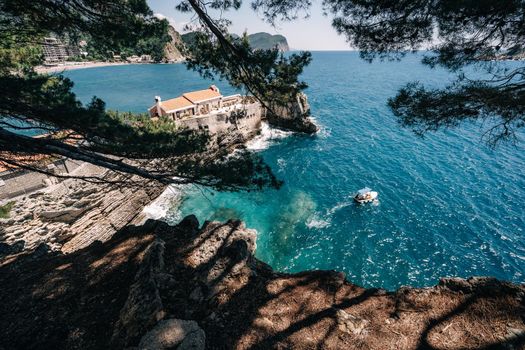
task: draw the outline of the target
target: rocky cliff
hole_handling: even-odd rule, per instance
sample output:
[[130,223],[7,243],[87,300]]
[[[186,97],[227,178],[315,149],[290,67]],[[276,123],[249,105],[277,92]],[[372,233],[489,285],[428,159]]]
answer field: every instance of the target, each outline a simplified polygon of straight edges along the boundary
[[165,60],[168,62],[179,62],[184,60],[184,57],[180,51],[179,48],[182,43],[182,39],[180,34],[170,25],[168,28],[168,33],[171,39],[166,45],[164,51]]
[[307,96],[303,93],[299,93],[295,100],[285,105],[280,104],[271,101],[267,103],[269,108],[266,114],[266,118],[271,125],[295,131],[312,134],[318,131],[318,127],[311,118],[311,114],[310,107]]
[[[145,217],[142,213],[142,208],[162,193],[163,187],[153,183],[149,184],[145,183],[140,189],[121,185],[95,184],[73,179],[69,179],[60,183],[29,195],[16,198],[10,213],[10,217],[6,219],[0,219],[0,257],[37,249],[44,250],[71,252],[83,248],[96,241],[106,242],[119,230],[129,224],[139,224],[145,222]],[[104,169],[84,163],[70,175],[77,176],[99,176],[106,173]],[[107,180],[116,180],[115,175],[106,174]]]
[[423,289],[403,288],[395,292],[361,288],[346,280],[344,274],[331,271],[313,271],[296,274],[279,274],[254,257],[256,233],[244,227],[241,222],[205,223],[201,228],[195,217],[190,216],[173,228],[164,223],[151,221],[140,227],[128,226],[104,243],[98,242],[67,255],[56,252],[22,254],[0,262],[0,349],[6,349],[352,349],[523,349],[525,342],[525,287],[486,278],[460,279],[442,279],[437,286]]

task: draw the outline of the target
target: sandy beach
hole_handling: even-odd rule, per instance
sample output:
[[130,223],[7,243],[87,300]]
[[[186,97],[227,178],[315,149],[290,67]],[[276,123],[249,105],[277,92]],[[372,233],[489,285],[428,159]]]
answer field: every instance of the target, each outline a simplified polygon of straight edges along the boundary
[[53,66],[39,66],[35,67],[35,71],[40,74],[47,73],[55,73],[70,70],[90,68],[109,66],[114,66],[132,64],[136,64],[138,63],[120,62],[66,62]]

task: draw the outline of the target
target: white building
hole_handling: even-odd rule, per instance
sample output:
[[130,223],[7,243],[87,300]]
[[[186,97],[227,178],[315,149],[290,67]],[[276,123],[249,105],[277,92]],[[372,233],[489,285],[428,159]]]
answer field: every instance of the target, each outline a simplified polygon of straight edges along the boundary
[[215,111],[217,112],[241,102],[241,95],[223,96],[215,85],[211,85],[208,89],[190,92],[184,94],[178,97],[164,101],[158,96],[155,99],[156,103],[149,110],[150,117],[159,117],[166,116],[173,120],[179,120],[188,117],[206,115]]
[[264,117],[264,110],[259,102],[252,97],[244,97],[240,95],[223,96],[217,87],[213,85],[207,89],[185,93],[181,96],[169,100],[163,101],[158,95],[155,99],[157,103],[148,109],[151,118],[165,117],[173,121],[181,127],[196,130],[206,130],[212,135],[217,135],[221,133],[238,133],[246,139],[249,139],[257,134],[261,126],[261,122]]
[[52,37],[46,37],[42,43],[42,47],[44,56],[45,63],[58,63],[63,62],[70,57],[76,57],[82,55],[83,53],[78,46],[74,45],[66,45],[59,39]]

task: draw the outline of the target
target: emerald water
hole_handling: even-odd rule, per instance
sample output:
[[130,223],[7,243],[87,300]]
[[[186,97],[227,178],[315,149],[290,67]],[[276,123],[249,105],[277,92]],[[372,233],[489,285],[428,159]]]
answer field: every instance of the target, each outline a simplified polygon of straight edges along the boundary
[[[435,284],[440,276],[488,275],[517,282],[525,282],[525,137],[516,145],[505,144],[493,151],[480,141],[480,125],[469,125],[428,135],[422,139],[399,127],[385,103],[406,82],[417,80],[432,86],[443,86],[454,76],[442,70],[431,70],[419,64],[420,56],[410,56],[400,62],[365,63],[353,52],[314,52],[312,63],[302,77],[311,85],[307,91],[313,113],[322,130],[315,136],[298,135],[265,129],[262,136],[250,143],[250,147],[261,154],[285,185],[282,189],[248,193],[219,193],[201,188],[187,188],[182,204],[168,209],[167,219],[174,222],[192,212],[202,221],[237,218],[258,231],[257,256],[280,271],[294,272],[309,269],[332,269],[344,271],[354,283],[391,289],[403,285],[425,286]],[[151,104],[155,95],[170,98],[189,90],[206,88],[210,84],[180,65],[131,65],[71,71],[65,73],[76,83],[75,92],[85,102],[95,95],[106,101],[109,108],[144,112]],[[379,192],[379,203],[375,205],[355,205],[350,195],[366,185]],[[223,82],[215,82],[225,94],[234,91]]]

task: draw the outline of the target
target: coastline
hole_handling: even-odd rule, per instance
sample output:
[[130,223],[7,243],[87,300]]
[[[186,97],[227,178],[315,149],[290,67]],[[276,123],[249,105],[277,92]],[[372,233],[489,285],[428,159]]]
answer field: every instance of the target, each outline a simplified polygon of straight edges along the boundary
[[105,242],[99,241],[66,255],[39,250],[29,254],[20,254],[0,264],[0,296],[4,302],[0,307],[3,317],[0,321],[3,338],[10,340],[7,349],[28,348],[68,349],[74,347],[85,349],[115,348],[162,349],[275,349],[279,348],[308,349],[344,349],[355,343],[361,348],[386,349],[396,344],[403,349],[437,348],[520,349],[525,342],[525,326],[522,322],[524,285],[510,283],[491,278],[442,278],[436,286],[424,288],[403,287],[391,292],[376,288],[366,289],[349,281],[343,272],[312,270],[294,274],[279,273],[254,256],[257,233],[238,221],[200,223],[195,216],[188,216],[175,226],[152,220],[141,226],[126,226]]
[[[133,65],[156,64],[162,64],[164,63],[146,62],[91,62],[67,62],[52,66],[44,66],[40,65],[35,67],[35,71],[40,74],[58,73],[71,70],[84,69],[102,67],[110,66]],[[169,62],[169,64],[178,63],[183,61],[178,61],[176,62]]]
[[[143,208],[142,213],[148,219],[156,220],[166,222],[171,225],[176,225],[184,218],[180,210],[185,197],[192,185],[172,185],[165,188],[162,193]],[[271,127],[267,122],[262,122],[260,134],[246,141],[244,145],[246,149],[252,152],[260,152],[265,150],[272,146],[276,141],[281,140],[292,135],[293,132]]]
[[[364,288],[351,282],[344,273],[335,271],[308,270],[298,273],[283,273],[276,271],[255,256],[258,233],[239,221],[201,223],[193,214],[172,224],[159,221],[170,209],[174,196],[182,196],[180,187],[167,187],[161,195],[158,187],[139,195],[135,191],[106,193],[79,184],[56,191],[57,198],[68,194],[61,208],[48,208],[46,203],[59,202],[48,194],[40,195],[45,210],[35,210],[29,202],[27,208],[37,220],[37,241],[24,236],[24,246],[34,247],[29,251],[13,251],[0,258],[0,282],[5,287],[0,292],[3,304],[0,310],[5,317],[0,322],[3,337],[10,340],[8,349],[31,347],[65,349],[76,346],[87,349],[136,347],[144,349],[184,348],[179,344],[193,344],[192,348],[202,350],[208,348],[249,349],[292,348],[296,349],[327,348],[347,348],[354,343],[366,347],[382,349],[395,344],[404,349],[427,347],[444,348],[463,346],[471,348],[518,348],[525,343],[525,326],[522,321],[525,285],[485,277],[440,279],[437,285],[422,288],[404,287],[390,291],[377,288]],[[266,126],[248,147],[255,152],[270,147],[273,141],[286,137],[290,133]],[[18,238],[26,234],[18,229],[11,233]],[[123,208],[113,206],[116,200],[128,204]],[[170,334],[181,334],[166,340]],[[66,336],[56,337],[62,331]]]
[[61,72],[71,70],[72,70],[101,67],[110,66],[114,66],[134,64],[135,63],[123,62],[65,62],[65,63],[52,66],[36,66],[35,71],[40,74],[53,73]]

